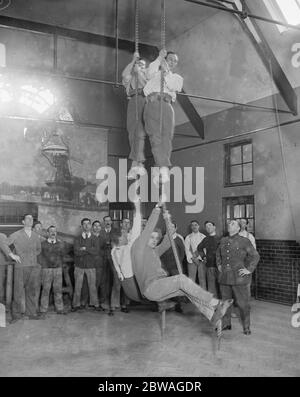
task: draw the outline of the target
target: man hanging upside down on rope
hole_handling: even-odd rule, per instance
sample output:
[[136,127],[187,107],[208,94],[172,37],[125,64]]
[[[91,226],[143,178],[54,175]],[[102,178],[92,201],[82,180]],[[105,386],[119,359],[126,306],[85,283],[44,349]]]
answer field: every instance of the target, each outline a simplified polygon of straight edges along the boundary
[[[169,174],[170,158],[172,150],[172,142],[175,123],[174,112],[172,104],[176,101],[176,92],[181,92],[183,85],[183,78],[179,75],[173,72],[177,66],[178,60],[177,54],[173,52],[168,52],[163,49],[156,60],[150,64],[147,70],[147,82],[144,88],[144,93],[146,97],[146,102],[144,114],[145,129],[149,137],[155,164],[159,169],[159,173],[154,175],[154,183],[158,184],[160,177],[162,183],[169,182]],[[161,93],[162,83],[163,85],[162,95]]]
[[[152,301],[161,302],[174,297],[185,296],[196,306],[201,313],[205,315],[218,330],[220,334],[222,327],[222,318],[233,301],[232,299],[223,301],[216,299],[210,292],[206,291],[183,274],[168,277],[161,265],[160,257],[170,246],[169,236],[166,234],[161,244],[158,246],[159,238],[159,232],[155,230],[156,225],[160,215],[162,203],[160,201],[153,210],[144,230],[134,243],[131,250],[131,254],[133,271],[141,292],[143,296]],[[164,212],[164,218],[169,216]]]
[[143,93],[143,89],[146,83],[146,64],[145,60],[139,58],[139,52],[135,52],[132,61],[127,65],[122,74],[122,82],[125,88],[128,99],[127,116],[127,127],[130,147],[131,151],[129,157],[132,161],[131,169],[128,174],[128,179],[133,179],[145,172],[143,164],[145,160],[144,152],[145,136],[146,135],[144,127],[143,115],[145,103],[145,97]]

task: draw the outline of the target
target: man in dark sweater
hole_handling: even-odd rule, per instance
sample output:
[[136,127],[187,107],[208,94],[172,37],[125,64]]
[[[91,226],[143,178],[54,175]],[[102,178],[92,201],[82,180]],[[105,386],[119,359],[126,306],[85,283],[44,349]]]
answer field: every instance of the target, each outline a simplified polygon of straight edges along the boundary
[[[204,290],[189,278],[182,274],[168,277],[167,273],[163,269],[161,265],[160,256],[170,248],[170,241],[168,235],[165,236],[161,244],[158,246],[159,238],[159,233],[155,231],[155,227],[158,221],[161,210],[162,203],[158,203],[153,210],[151,215],[145,228],[138,239],[134,243],[131,250],[133,270],[140,290],[143,296],[150,300],[160,302],[179,296],[186,296],[198,309],[202,313],[206,316],[219,331],[222,322],[222,318],[232,303],[232,300],[222,301],[215,299],[211,293]],[[165,212],[164,217],[168,216]]]
[[206,221],[205,224],[206,231],[208,234],[201,242],[198,246],[197,250],[202,259],[205,263],[206,267],[206,275],[207,287],[208,291],[212,293],[214,297],[218,298],[217,283],[218,275],[218,271],[216,265],[216,251],[220,241],[220,237],[216,235],[216,227],[213,221]]
[[48,238],[41,243],[42,250],[40,256],[40,263],[42,267],[41,275],[42,289],[40,312],[44,314],[47,312],[49,303],[49,296],[51,288],[53,285],[54,301],[57,314],[65,314],[63,306],[62,291],[62,272],[64,252],[64,243],[57,239],[57,234],[56,227],[52,225],[47,230]]
[[86,274],[89,290],[90,306],[94,306],[97,311],[99,308],[99,304],[96,287],[96,268],[95,270],[97,256],[99,253],[98,241],[96,237],[91,234],[91,221],[87,218],[83,218],[81,221],[82,234],[74,239],[74,251],[75,267],[74,271],[75,285],[73,300],[73,311],[77,311],[80,307],[81,292],[84,276]]

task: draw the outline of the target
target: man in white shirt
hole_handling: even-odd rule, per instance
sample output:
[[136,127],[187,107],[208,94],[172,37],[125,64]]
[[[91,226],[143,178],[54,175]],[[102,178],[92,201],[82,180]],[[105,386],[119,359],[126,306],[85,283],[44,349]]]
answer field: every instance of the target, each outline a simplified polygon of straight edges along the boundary
[[188,275],[195,283],[197,274],[198,274],[199,285],[204,289],[207,290],[206,279],[206,272],[205,265],[202,260],[202,259],[197,250],[198,246],[206,236],[199,231],[200,226],[197,220],[193,220],[190,224],[191,232],[185,239],[185,249],[188,265]]
[[256,244],[254,236],[249,232],[247,230],[248,223],[246,219],[240,219],[239,222],[240,226],[240,230],[239,234],[240,236],[248,238],[255,249],[256,249]]
[[131,169],[128,174],[128,179],[133,179],[145,172],[143,164],[145,160],[144,152],[145,138],[146,133],[145,132],[143,117],[145,102],[145,98],[143,90],[147,80],[146,77],[146,61],[140,58],[138,52],[135,52],[132,60],[125,68],[122,73],[122,83],[126,90],[128,100],[127,115],[127,128],[130,147],[130,152],[129,157],[132,161]]
[[[150,64],[147,70],[147,82],[144,88],[144,93],[146,97],[146,103],[144,113],[145,128],[150,140],[152,152],[156,166],[159,167],[159,174],[154,176],[154,182],[158,183],[160,177],[163,184],[169,180],[169,171],[168,167],[171,165],[170,160],[172,149],[172,141],[174,133],[175,122],[174,111],[172,105],[176,100],[176,92],[181,92],[183,85],[183,78],[179,75],[173,72],[178,64],[178,57],[176,53],[172,52],[167,52],[163,49],[156,60]],[[161,79],[163,76],[163,93],[161,99]],[[159,130],[162,125],[162,131]],[[162,104],[162,113],[161,110],[161,102]]]
[[126,279],[132,278],[133,274],[131,256],[131,248],[133,243],[139,236],[141,232],[142,222],[140,207],[140,201],[138,201],[134,204],[136,209],[134,218],[133,225],[130,235],[121,232],[115,234],[112,239],[113,248],[112,249],[111,254],[114,266],[114,269],[118,277],[117,276],[118,284],[116,281],[116,277],[114,277],[114,283],[112,296],[111,301],[118,305],[118,302],[121,306],[121,311],[128,312],[127,305],[128,299],[126,299],[124,292],[121,292],[121,282],[126,283]]

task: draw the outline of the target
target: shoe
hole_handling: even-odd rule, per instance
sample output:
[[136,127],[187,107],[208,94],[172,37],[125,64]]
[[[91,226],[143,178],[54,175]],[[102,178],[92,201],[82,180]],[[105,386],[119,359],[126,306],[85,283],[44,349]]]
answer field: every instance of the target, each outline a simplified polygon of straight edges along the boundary
[[94,311],[99,311],[99,312],[103,311],[102,307],[99,306],[94,308],[96,310]]
[[140,162],[140,164],[136,166],[132,166],[128,173],[127,178],[131,180],[136,179],[137,179],[138,176],[142,176],[146,174],[146,171],[143,165]]
[[61,315],[66,315],[67,313],[63,310],[58,310],[57,309],[56,314]]
[[13,324],[22,319],[21,317],[16,317],[12,318],[9,322],[11,324]]
[[251,335],[251,330],[249,328],[245,328],[247,329],[244,329],[243,333],[246,335]]
[[215,312],[211,320],[212,324],[216,327],[220,328],[219,322],[223,317],[226,313],[228,309],[232,304],[233,303],[233,299],[229,299],[224,301],[219,301],[218,305],[216,307]]
[[121,308],[121,312],[125,313],[129,313],[129,312],[128,308],[124,307],[125,308]]
[[226,325],[228,326],[223,326],[222,329],[224,331],[233,329],[232,328],[232,326],[230,325]]
[[38,316],[42,319],[45,319],[46,317],[46,312],[41,312],[39,314],[38,312]]
[[169,168],[167,167],[161,167],[160,170],[161,183],[164,184],[169,182],[170,181]]
[[172,301],[164,301],[162,302],[158,302],[158,312],[163,312],[163,311],[172,309],[176,306],[176,302]]
[[28,316],[29,320],[41,320],[46,318],[40,315],[30,315]]
[[157,167],[156,166],[153,170],[153,184],[158,187],[159,187],[160,177],[159,168]]
[[81,307],[80,306],[76,306],[71,308],[71,312],[76,312],[81,310]]

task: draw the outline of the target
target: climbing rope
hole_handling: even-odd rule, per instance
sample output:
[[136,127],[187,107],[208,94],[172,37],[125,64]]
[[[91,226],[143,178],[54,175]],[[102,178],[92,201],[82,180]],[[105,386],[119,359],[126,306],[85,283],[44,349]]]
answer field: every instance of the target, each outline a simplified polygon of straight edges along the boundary
[[[279,116],[278,105],[276,94],[274,94],[273,97],[274,104],[275,110],[276,123],[278,127],[278,135],[280,146],[280,154],[281,152],[283,171],[284,179],[286,187],[288,202],[289,209],[296,240],[297,240],[297,227],[296,229],[295,219],[291,198],[290,188],[287,175],[287,171],[286,160],[284,152],[283,142]],[[270,59],[269,62],[270,72],[271,78],[271,82],[272,90],[276,92],[276,88],[274,85],[274,78],[272,64]]]
[[[166,203],[162,205],[166,227],[166,231],[169,237],[172,249],[179,274],[183,274],[180,261],[175,243],[171,230],[171,223],[169,213],[167,210]],[[166,51],[166,13],[165,0],[161,0],[161,49]],[[161,69],[160,82],[160,135],[162,138],[163,128],[163,105],[164,83],[164,74]],[[161,189],[161,196],[164,194],[163,183],[160,187]]]
[[[135,53],[139,53],[139,0],[135,0]],[[138,111],[138,76],[136,72],[135,75],[135,108],[136,122],[136,126],[135,128],[137,131],[139,118]]]
[[[161,0],[161,49],[164,50],[166,49],[166,23],[165,4],[165,0]],[[162,136],[163,124],[163,103],[164,83],[164,74],[162,70],[161,69],[160,82],[160,136]]]
[[119,30],[118,25],[119,21],[118,10],[118,0],[115,0],[115,41],[116,45],[115,52],[115,80],[116,88],[118,85],[118,79],[119,61]]
[[166,226],[166,230],[170,240],[171,244],[171,245],[175,259],[176,265],[177,265],[178,273],[181,274],[183,273],[180,261],[175,243],[171,231],[171,224],[169,212],[167,210],[165,202],[162,207],[163,209],[164,217]]

